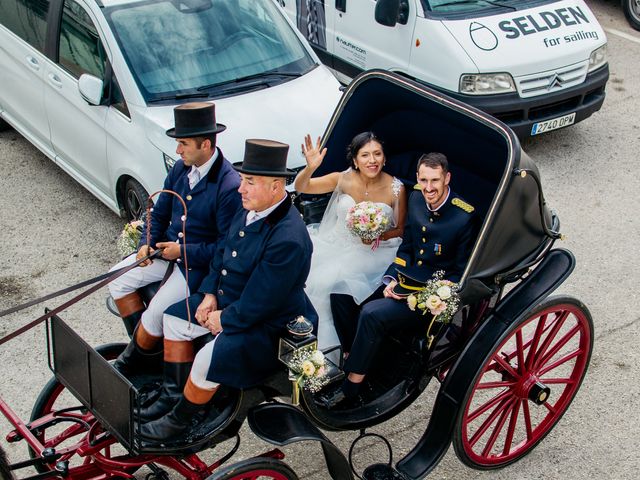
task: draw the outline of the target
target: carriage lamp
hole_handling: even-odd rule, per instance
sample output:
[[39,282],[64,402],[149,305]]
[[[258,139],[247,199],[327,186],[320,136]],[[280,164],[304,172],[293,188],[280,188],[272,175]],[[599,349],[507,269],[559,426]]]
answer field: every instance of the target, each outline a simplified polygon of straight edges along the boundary
[[[291,365],[291,361],[295,353],[305,350],[314,351],[317,349],[317,338],[313,333],[313,323],[301,315],[287,324],[287,334],[280,338],[278,356],[279,360],[289,368]],[[293,405],[299,405],[299,386],[295,376],[290,368],[289,378],[292,382],[292,397],[291,401]]]

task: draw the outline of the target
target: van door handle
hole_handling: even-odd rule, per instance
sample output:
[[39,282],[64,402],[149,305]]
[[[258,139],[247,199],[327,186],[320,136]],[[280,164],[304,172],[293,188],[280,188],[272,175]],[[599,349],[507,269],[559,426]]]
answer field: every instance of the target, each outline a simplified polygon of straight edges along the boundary
[[60,78],[55,74],[53,73],[49,73],[48,75],[49,81],[51,84],[57,88],[62,88],[62,82]]
[[40,67],[38,60],[34,57],[30,55],[26,57],[26,59],[29,66],[29,67],[35,71],[39,71]]

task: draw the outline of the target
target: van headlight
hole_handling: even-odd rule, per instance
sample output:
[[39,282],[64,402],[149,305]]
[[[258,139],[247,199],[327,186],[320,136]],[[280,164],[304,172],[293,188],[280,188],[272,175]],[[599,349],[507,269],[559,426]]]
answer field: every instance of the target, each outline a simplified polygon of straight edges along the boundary
[[163,152],[163,158],[166,169],[168,173],[174,165],[175,165],[176,161],[175,159]]
[[607,62],[607,58],[606,51],[607,44],[605,44],[600,47],[592,52],[589,58],[589,63],[588,72],[593,71],[603,66]]
[[509,73],[487,73],[485,74],[463,74],[460,78],[460,85],[459,89],[461,93],[473,95],[481,95],[505,93],[516,91],[515,84],[512,77]]

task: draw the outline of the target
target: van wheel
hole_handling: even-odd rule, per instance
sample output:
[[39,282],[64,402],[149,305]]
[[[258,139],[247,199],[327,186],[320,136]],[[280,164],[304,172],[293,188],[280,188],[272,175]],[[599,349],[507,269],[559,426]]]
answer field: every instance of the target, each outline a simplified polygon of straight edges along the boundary
[[640,0],[622,0],[622,5],[624,13],[630,25],[636,30],[640,30]]
[[11,128],[11,125],[9,124],[1,118],[0,119],[0,131],[4,131],[7,130]]
[[146,207],[149,195],[142,185],[134,179],[128,179],[125,185],[124,194],[124,206],[126,217],[128,221],[140,219]]

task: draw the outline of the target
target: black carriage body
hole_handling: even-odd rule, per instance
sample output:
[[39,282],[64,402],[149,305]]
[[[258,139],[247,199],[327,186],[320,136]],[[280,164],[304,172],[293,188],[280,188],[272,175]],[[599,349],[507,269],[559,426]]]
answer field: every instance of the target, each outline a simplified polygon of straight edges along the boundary
[[[471,301],[490,295],[496,282],[496,276],[517,268],[535,258],[550,240],[544,222],[550,226],[552,221],[550,211],[543,205],[541,214],[541,194],[535,179],[538,175],[538,168],[521,149],[518,139],[510,129],[487,114],[417,83],[389,72],[375,70],[362,74],[350,84],[337,108],[323,137],[328,153],[315,176],[346,169],[345,151],[354,135],[370,129],[383,141],[387,158],[385,171],[399,178],[411,189],[416,182],[416,165],[421,154],[436,151],[447,154],[452,175],[451,187],[475,208],[481,224],[475,245],[461,281],[465,300]],[[524,177],[519,173],[524,170],[528,172]]]

